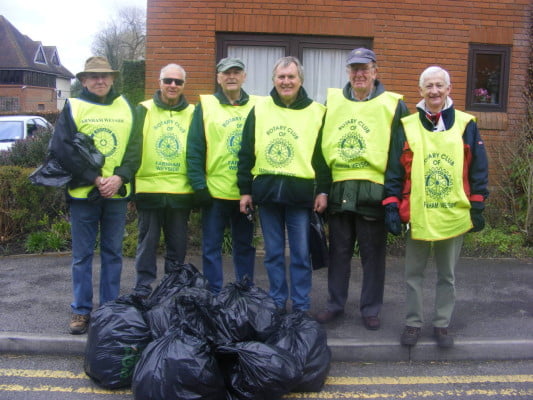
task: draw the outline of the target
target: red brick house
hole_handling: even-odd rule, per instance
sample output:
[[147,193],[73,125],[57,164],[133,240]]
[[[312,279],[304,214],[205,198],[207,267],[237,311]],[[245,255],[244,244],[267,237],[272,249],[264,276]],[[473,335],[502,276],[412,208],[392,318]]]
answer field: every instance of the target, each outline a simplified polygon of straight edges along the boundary
[[0,15],[0,112],[19,113],[42,111],[54,111],[62,109],[65,101],[70,95],[70,82],[75,76],[61,64],[56,46],[43,46],[40,41],[35,41],[19,32],[6,18]]
[[247,91],[266,95],[271,87],[271,68],[278,56],[293,55],[301,59],[305,70],[304,86],[315,100],[323,101],[327,86],[341,87],[347,81],[344,62],[347,51],[362,46],[373,48],[378,57],[379,77],[387,89],[403,94],[411,112],[420,98],[418,92],[418,76],[429,65],[439,65],[449,70],[452,78],[452,97],[457,107],[476,115],[491,158],[491,180],[493,187],[499,172],[495,149],[512,140],[514,127],[519,124],[525,109],[523,90],[526,84],[528,63],[531,56],[531,15],[533,8],[531,0],[474,0],[467,2],[448,0],[365,1],[337,0],[294,0],[289,2],[276,0],[218,1],[187,0],[183,1],[147,0],[146,83],[146,97],[150,96],[158,86],[159,68],[170,62],[180,63],[188,71],[186,93],[189,101],[196,102],[200,93],[212,93],[215,89],[215,65],[218,60],[228,55],[243,57],[248,69]]

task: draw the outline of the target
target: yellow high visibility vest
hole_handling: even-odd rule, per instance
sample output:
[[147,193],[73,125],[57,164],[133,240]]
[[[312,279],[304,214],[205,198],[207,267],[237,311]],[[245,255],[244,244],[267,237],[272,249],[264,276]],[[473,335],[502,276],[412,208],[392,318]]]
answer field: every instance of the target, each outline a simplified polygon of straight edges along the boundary
[[475,118],[471,115],[455,110],[455,124],[449,130],[438,132],[430,132],[423,127],[418,113],[402,118],[407,140],[413,153],[411,176],[410,215],[411,237],[417,240],[433,241],[446,239],[458,236],[470,230],[472,226],[470,215],[470,203],[463,187],[464,146],[462,136],[467,124]]
[[263,175],[267,174],[293,176],[308,179],[315,179],[315,174],[311,161],[325,111],[325,107],[319,103],[313,102],[307,107],[299,110],[279,107],[274,102],[270,96],[257,101],[255,108],[256,125],[255,130],[255,150],[256,162],[252,170],[253,175]]
[[[69,99],[73,121],[74,121],[79,132],[83,133],[92,137],[96,147],[105,157],[105,163],[102,169],[102,177],[108,177],[113,175],[115,167],[120,166],[128,143],[132,128],[133,120],[132,110],[126,100],[123,96],[119,96],[109,105],[88,102],[82,99],[75,98]],[[69,195],[74,198],[82,199],[87,198],[88,193],[94,188],[94,184],[73,189],[69,189]],[[127,195],[131,193],[131,185],[126,183]],[[123,198],[115,194],[114,198]]]
[[141,164],[136,174],[135,181],[135,193],[168,193],[177,194],[194,192],[188,180],[186,170],[186,155],[187,137],[195,106],[191,105],[180,111],[171,111],[158,107],[152,99],[139,103],[147,109],[143,127],[143,151]]
[[329,88],[327,99],[327,109],[322,138],[322,150],[326,161],[332,172],[333,181],[356,180],[367,180],[380,184],[384,184],[384,175],[387,164],[392,122],[399,102],[404,96],[391,92],[385,92],[378,96],[367,101],[352,101],[345,98],[341,89]]
[[240,193],[237,184],[237,173],[238,155],[241,145],[243,127],[247,116],[256,102],[258,96],[249,95],[249,101],[243,106],[234,106],[227,104],[223,104],[213,95],[200,95],[200,101],[202,105],[205,136],[207,145],[206,160],[206,179],[208,188],[211,195],[216,198],[232,200],[240,200]]

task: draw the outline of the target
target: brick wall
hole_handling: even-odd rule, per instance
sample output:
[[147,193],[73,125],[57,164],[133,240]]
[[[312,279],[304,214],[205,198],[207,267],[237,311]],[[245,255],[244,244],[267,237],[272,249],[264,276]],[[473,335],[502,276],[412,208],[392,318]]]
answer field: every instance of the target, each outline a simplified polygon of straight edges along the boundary
[[[19,105],[20,109],[15,111],[25,112],[38,111],[57,111],[57,102],[55,90],[52,88],[46,88],[30,86],[23,86],[23,87],[12,85],[0,85],[0,97],[10,97],[8,98],[17,97],[19,100]],[[39,105],[42,105],[44,108],[40,110]]]
[[182,1],[148,0],[146,64],[146,94],[148,98],[157,88],[157,79],[160,68],[167,63],[176,62],[184,66],[188,74],[186,93],[189,101],[196,102],[200,93],[212,93],[215,88],[215,32],[244,32],[359,37],[372,38],[379,65],[379,76],[386,88],[403,94],[411,111],[419,99],[417,85],[419,73],[428,65],[440,65],[449,70],[452,78],[452,98],[460,110],[465,107],[468,52],[469,43],[503,44],[512,46],[508,111],[504,113],[476,113],[488,148],[491,165],[491,182],[497,180],[501,169],[497,168],[495,149],[513,139],[513,128],[520,120],[524,107],[522,96],[531,45],[529,16],[533,8],[529,0],[473,0],[466,2],[451,0],[358,1],[324,0],[291,0],[204,1],[192,0]]

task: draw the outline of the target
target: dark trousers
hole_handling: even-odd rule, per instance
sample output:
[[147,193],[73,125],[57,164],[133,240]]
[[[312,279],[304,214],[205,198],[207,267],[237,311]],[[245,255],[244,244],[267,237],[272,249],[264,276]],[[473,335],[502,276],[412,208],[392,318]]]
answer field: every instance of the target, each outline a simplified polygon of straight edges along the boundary
[[165,273],[168,273],[173,263],[183,263],[185,258],[187,245],[187,228],[190,209],[160,208],[158,209],[138,209],[138,228],[139,232],[136,259],[135,263],[137,274],[135,291],[141,295],[148,295],[151,291],[151,284],[156,280],[157,274],[157,269],[156,260],[161,230],[163,231],[165,242]]
[[[254,277],[255,248],[252,244],[254,231],[254,226],[239,209],[239,200],[229,200],[213,199],[212,206],[202,208],[202,248],[203,270],[204,276],[209,282],[211,291],[218,295],[223,286],[223,279],[222,246],[225,228],[228,223],[231,229],[233,260],[236,280],[240,281],[247,275],[252,282]],[[231,283],[233,278],[227,277]]]
[[357,241],[359,249],[363,271],[363,279],[360,298],[360,309],[362,316],[377,316],[380,312],[383,301],[385,274],[386,242],[386,231],[382,220],[369,220],[353,212],[343,212],[329,215],[329,227],[330,259],[328,273],[328,286],[329,296],[327,308],[331,311],[339,311],[344,309],[347,300],[351,269],[351,261],[354,251],[354,247]]

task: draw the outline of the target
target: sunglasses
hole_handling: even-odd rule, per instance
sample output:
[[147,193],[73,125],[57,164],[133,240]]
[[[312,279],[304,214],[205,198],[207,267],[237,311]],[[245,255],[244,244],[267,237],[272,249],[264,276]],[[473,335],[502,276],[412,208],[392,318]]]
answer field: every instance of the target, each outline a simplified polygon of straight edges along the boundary
[[180,79],[170,78],[164,78],[160,80],[165,84],[168,85],[172,84],[172,82],[174,82],[176,86],[181,86],[184,84],[184,80]]

